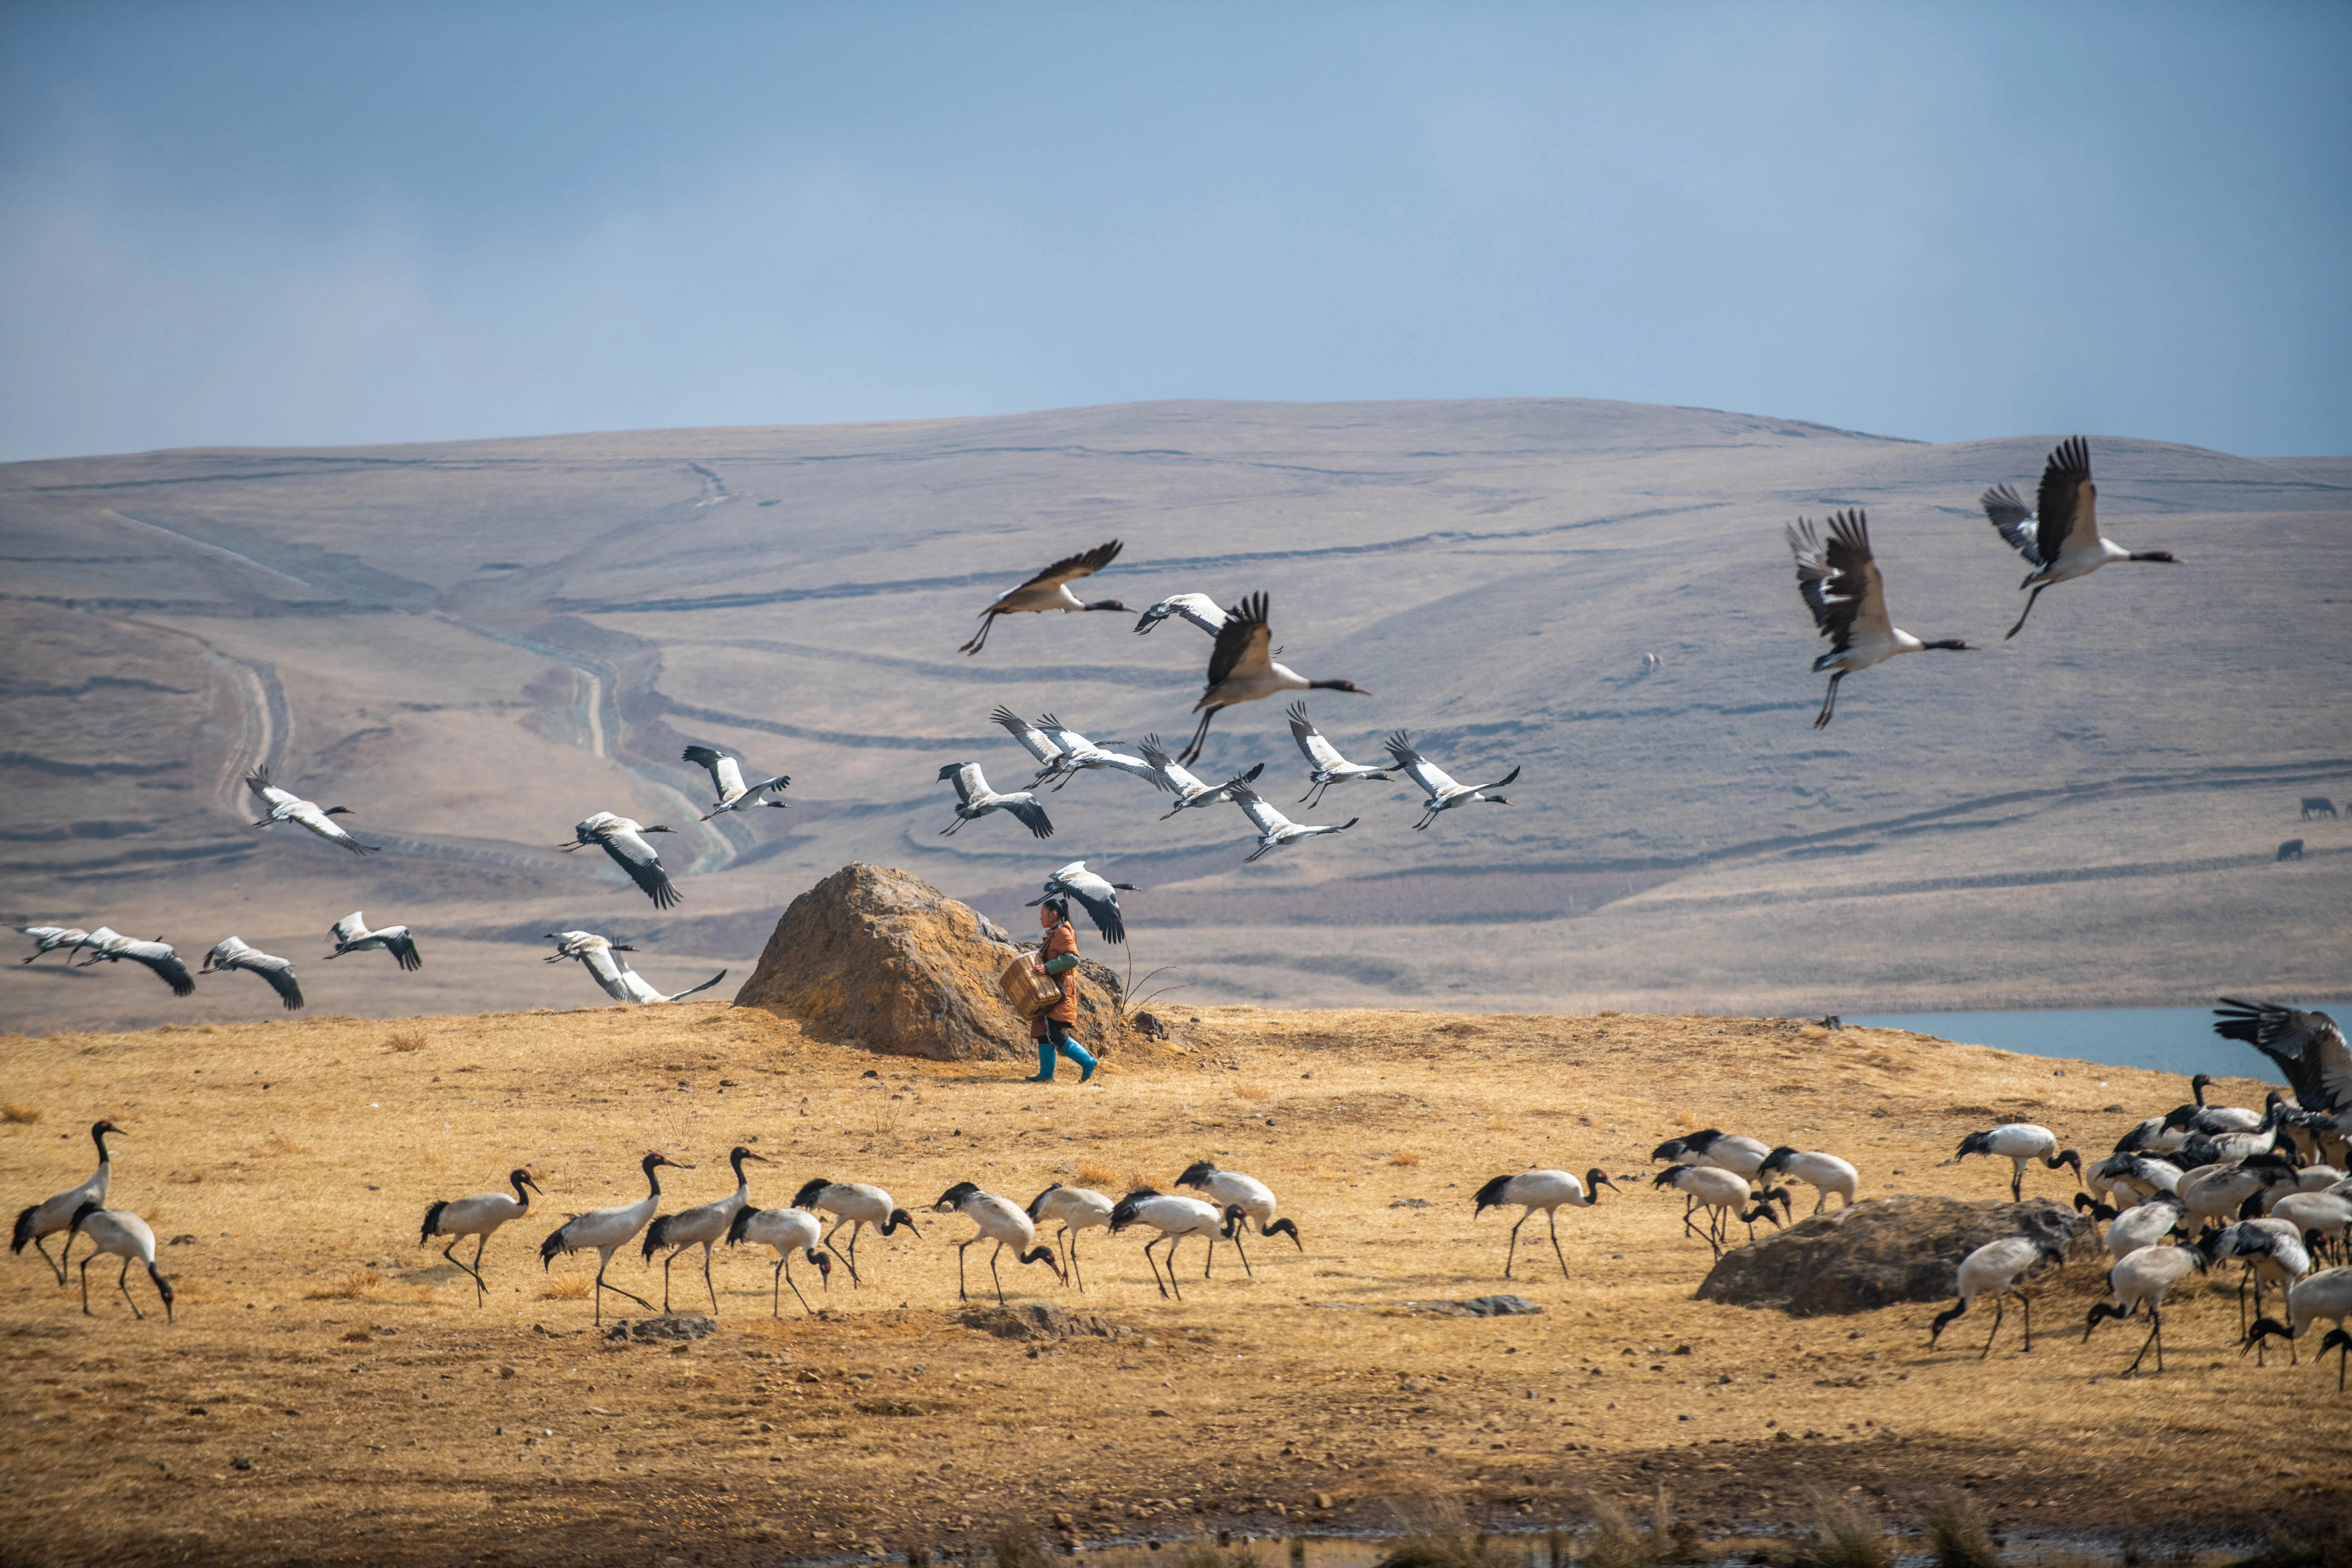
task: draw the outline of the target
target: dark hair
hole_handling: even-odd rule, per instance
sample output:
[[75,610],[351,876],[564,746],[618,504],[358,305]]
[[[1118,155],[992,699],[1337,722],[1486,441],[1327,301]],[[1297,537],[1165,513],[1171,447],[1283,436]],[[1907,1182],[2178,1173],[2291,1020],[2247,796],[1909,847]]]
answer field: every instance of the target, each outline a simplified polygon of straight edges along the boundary
[[1066,900],[1056,898],[1050,898],[1042,901],[1042,908],[1052,912],[1060,920],[1066,921],[1069,920],[1069,910]]

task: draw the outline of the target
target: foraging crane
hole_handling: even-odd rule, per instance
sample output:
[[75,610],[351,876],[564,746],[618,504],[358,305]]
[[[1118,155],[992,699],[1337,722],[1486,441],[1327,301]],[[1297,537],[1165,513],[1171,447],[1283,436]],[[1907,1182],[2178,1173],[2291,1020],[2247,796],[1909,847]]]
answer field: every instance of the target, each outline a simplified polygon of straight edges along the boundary
[[772,1272],[772,1317],[780,1315],[780,1288],[789,1284],[806,1312],[815,1315],[789,1274],[789,1265],[796,1250],[817,1268],[828,1292],[832,1259],[817,1247],[821,1225],[814,1214],[796,1208],[761,1209],[748,1205],[737,1210],[726,1235],[730,1247],[746,1242],[771,1247],[778,1258]]
[[739,759],[705,746],[689,745],[682,752],[682,760],[704,767],[709,773],[719,800],[712,809],[699,819],[708,822],[718,815],[756,807],[789,808],[791,804],[780,796],[792,781],[788,775],[777,775],[746,785]]
[[2217,1035],[2253,1046],[2283,1069],[2303,1110],[2335,1114],[2337,1138],[2352,1138],[2352,1047],[2332,1016],[2325,1013],[2293,1009],[2273,1004],[2222,997],[2213,1027]]
[[267,814],[251,826],[261,829],[290,821],[320,837],[359,855],[380,852],[377,847],[362,844],[331,819],[334,816],[354,814],[344,805],[322,809],[316,805],[272,784],[268,768],[262,766],[246,779],[247,789],[268,807]]
[[1393,770],[1350,763],[1320,732],[1309,720],[1304,700],[1294,702],[1286,710],[1293,737],[1310,768],[1310,789],[1298,803],[1311,807],[1318,803],[1323,792],[1333,784],[1357,781],[1389,782]]
[[2029,512],[2018,493],[2005,483],[1986,490],[1979,502],[1998,534],[2034,567],[2019,586],[2033,590],[2022,613],[2004,638],[2013,638],[2021,628],[2042,590],[2084,576],[2106,564],[2124,561],[2180,563],[2166,551],[2130,552],[2100,536],[2095,517],[2095,496],[2085,439],[2077,436],[2061,443],[2047,458],[2034,508]]
[[746,1159],[767,1163],[763,1157],[739,1144],[731,1150],[728,1159],[737,1179],[734,1193],[717,1201],[653,1219],[646,1231],[641,1252],[649,1265],[655,1252],[666,1247],[671,1249],[664,1263],[664,1313],[670,1312],[670,1268],[677,1257],[698,1243],[704,1250],[703,1270],[714,1316],[719,1309],[709,1269],[714,1245],[726,1237],[736,1214],[749,1205],[748,1178],[742,1168]]
[[1664,1142],[1653,1151],[1650,1160],[1685,1161],[1694,1165],[1725,1169],[1750,1181],[1755,1180],[1773,1149],[1758,1139],[1706,1128]]
[[1988,1131],[1967,1135],[1959,1146],[1955,1162],[1972,1153],[2008,1159],[2012,1163],[2012,1202],[2021,1202],[2021,1182],[2027,1163],[2038,1158],[2048,1170],[2071,1165],[2079,1183],[2083,1178],[2082,1163],[2075,1151],[2059,1149],[2059,1140],[2049,1129],[2034,1124],[2019,1122],[2000,1125]]
[[699,984],[675,994],[662,994],[625,963],[613,957],[614,953],[636,951],[629,944],[616,944],[598,933],[577,930],[545,934],[558,944],[558,951],[544,961],[551,963],[577,958],[607,994],[619,1002],[645,1005],[678,1001],[716,985],[726,978],[729,971],[724,969]]
[[[530,1192],[541,1190],[527,1169],[511,1170],[508,1180],[513,1190],[513,1196],[495,1191],[451,1200],[436,1201],[425,1211],[418,1245],[427,1245],[436,1235],[451,1238],[444,1249],[444,1258],[470,1275],[477,1286],[478,1309],[488,1289],[479,1268],[488,1240],[506,1223],[527,1216],[530,1209]],[[454,1246],[468,1234],[478,1238],[477,1256],[470,1266],[454,1258]]]
[[654,1216],[662,1193],[655,1172],[660,1166],[691,1170],[657,1152],[648,1152],[639,1164],[650,1187],[647,1195],[635,1204],[612,1206],[573,1216],[547,1237],[541,1247],[543,1272],[551,1267],[553,1257],[593,1248],[601,1256],[594,1284],[595,1322],[601,1325],[601,1295],[609,1289],[651,1310],[651,1303],[620,1287],[609,1285],[604,1277],[613,1255],[636,1237]]
[[2185,1237],[2185,1206],[2177,1196],[2160,1194],[2116,1213],[2104,1239],[2111,1257],[2117,1262],[2142,1247],[2153,1246],[2176,1234]]
[[2164,1370],[2161,1340],[2161,1306],[2168,1289],[2193,1272],[2202,1272],[2206,1263],[2193,1247],[2150,1246],[2130,1253],[2111,1268],[2106,1278],[2116,1303],[2097,1302],[2088,1310],[2084,1337],[2085,1343],[2098,1322],[2105,1319],[2124,1320],[2146,1306],[2151,1324],[2149,1335],[2124,1375],[2135,1374],[2151,1344],[2156,1348],[2158,1373]]
[[2232,1258],[2243,1264],[2238,1292],[2240,1331],[2246,1328],[2245,1293],[2250,1280],[2254,1289],[2254,1316],[2261,1315],[2263,1292],[2272,1285],[2286,1287],[2311,1271],[2311,1258],[2300,1234],[2293,1225],[2282,1219],[2245,1219],[2206,1234],[2194,1246],[2209,1268],[2216,1262]]
[[933,1206],[936,1213],[961,1213],[977,1226],[976,1234],[957,1245],[959,1262],[959,1300],[969,1300],[965,1285],[965,1252],[970,1246],[985,1239],[997,1244],[990,1258],[992,1277],[1001,1306],[1005,1302],[996,1259],[1008,1246],[1013,1248],[1018,1264],[1046,1263],[1060,1282],[1067,1283],[1055,1247],[1035,1245],[1035,1224],[1022,1207],[1001,1196],[984,1192],[968,1180],[950,1186]]
[[300,1010],[306,1005],[290,960],[262,952],[232,934],[210,950],[198,973],[221,973],[242,970],[259,975],[278,995],[286,1010]]
[[682,899],[645,836],[675,831],[667,826],[647,826],[608,811],[601,811],[576,825],[574,841],[558,846],[565,854],[585,847],[599,847],[659,908],[666,909],[677,905]]
[[[2277,1146],[2289,1122],[2304,1114],[2288,1107],[2282,1098],[2275,1096],[2257,1130],[2210,1135],[2192,1133],[2170,1158],[2185,1169],[2235,1163],[2271,1155],[2285,1158]],[[2294,1149],[2290,1140],[2287,1153]]]
[[[1221,1209],[1229,1215],[1237,1209],[1245,1219],[1256,1223],[1260,1237],[1287,1234],[1303,1255],[1303,1241],[1293,1220],[1276,1217],[1277,1199],[1265,1184],[1241,1173],[1220,1170],[1210,1161],[1193,1163],[1177,1179],[1176,1185],[1203,1192]],[[1229,1237],[1244,1264],[1245,1272],[1255,1277],[1240,1238],[1247,1230],[1247,1225],[1237,1225]]]
[[2347,1333],[2344,1325],[2352,1316],[2352,1268],[2338,1267],[2311,1274],[2290,1288],[2287,1297],[2287,1323],[2259,1317],[2246,1331],[2241,1352],[2273,1334],[2289,1340],[2291,1348],[2314,1321],[2331,1319],[2336,1325],[2321,1342],[2315,1359],[2321,1363],[2330,1348],[2339,1350],[2338,1392],[2346,1391],[2346,1362],[2352,1357],[2352,1333]]
[[995,792],[988,784],[979,763],[968,763],[942,766],[937,779],[952,783],[959,797],[954,821],[940,836],[952,836],[966,823],[998,810],[1004,810],[1026,826],[1038,839],[1051,837],[1054,830],[1049,816],[1030,790],[1003,793]]
[[1443,812],[1474,802],[1507,805],[1506,797],[1484,793],[1512,784],[1521,772],[1516,765],[1507,775],[1492,783],[1471,787],[1460,784],[1412,747],[1408,732],[1398,730],[1383,743],[1397,765],[1428,797],[1423,804],[1423,818],[1415,824],[1415,831],[1428,828]]
[[1153,770],[1155,783],[1176,797],[1175,805],[1160,819],[1164,821],[1184,809],[1208,806],[1232,800],[1234,788],[1255,782],[1265,767],[1262,761],[1219,786],[1206,785],[1166,752],[1159,736],[1150,733],[1138,747],[1144,760]]
[[[817,1177],[804,1184],[792,1201],[794,1208],[831,1213],[835,1218],[824,1241],[848,1267],[855,1289],[863,1285],[856,1261],[856,1244],[862,1230],[870,1226],[886,1238],[902,1226],[919,1238],[920,1234],[908,1212],[896,1206],[889,1194],[877,1185],[855,1183],[841,1184]],[[844,1224],[851,1225],[852,1234],[845,1252],[833,1242]]]
[[37,944],[35,952],[19,962],[28,964],[46,953],[63,948],[69,964],[72,953],[89,940],[90,933],[79,929],[52,926],[19,926],[14,929],[35,939]]
[[157,1270],[155,1237],[148,1223],[131,1212],[103,1209],[96,1201],[85,1201],[70,1219],[64,1252],[69,1256],[76,1234],[89,1236],[93,1248],[79,1263],[83,1312],[93,1317],[88,1300],[87,1268],[100,1257],[115,1256],[124,1259],[117,1285],[137,1320],[144,1319],[127,1288],[128,1268],[134,1260],[143,1265],[167,1311],[167,1323],[173,1321],[174,1292],[169,1281]]
[[364,923],[363,911],[356,910],[336,922],[331,929],[336,950],[326,956],[329,960],[352,952],[380,949],[390,953],[404,971],[417,971],[423,964],[409,928],[405,924],[370,931]]
[[2184,1174],[2176,1194],[2184,1204],[2188,1226],[2193,1230],[2236,1213],[2252,1196],[2272,1187],[2293,1186],[2297,1177],[2294,1165],[2276,1154],[2263,1154],[2240,1162],[2218,1163],[2201,1166]]
[[1254,862],[1275,849],[1313,837],[1344,832],[1357,825],[1360,818],[1351,818],[1342,825],[1296,825],[1260,797],[1248,784],[1236,782],[1226,786],[1230,800],[1239,806],[1258,831],[1257,847],[1244,859],[1244,864]]
[[1510,1230],[1505,1279],[1511,1279],[1517,1236],[1526,1220],[1539,1210],[1546,1213],[1555,1252],[1565,1280],[1570,1277],[1557,1237],[1557,1209],[1561,1206],[1590,1207],[1597,1205],[1599,1189],[1604,1185],[1615,1190],[1613,1182],[1597,1166],[1581,1181],[1569,1172],[1553,1169],[1531,1169],[1518,1173],[1497,1176],[1483,1185],[1475,1195],[1474,1223],[1488,1206],[1523,1205],[1524,1212]]
[[2089,1191],[2112,1202],[2117,1191],[2127,1192],[2134,1202],[2177,1194],[2183,1176],[2181,1169],[2166,1159],[2126,1153],[2113,1154],[2091,1167],[2084,1176],[2084,1184]]
[[1843,1197],[1844,1207],[1852,1207],[1856,1200],[1859,1173],[1850,1162],[1822,1152],[1801,1152],[1784,1144],[1770,1151],[1758,1167],[1757,1179],[1765,1180],[1780,1173],[1816,1187],[1818,1196],[1813,1214],[1822,1213],[1828,1197],[1833,1193]]
[[1090,1189],[1066,1186],[1057,1181],[1037,1194],[1024,1211],[1034,1224],[1040,1226],[1051,1220],[1061,1226],[1055,1243],[1066,1248],[1068,1272],[1083,1294],[1085,1289],[1076,1253],[1077,1233],[1087,1229],[1109,1226],[1115,1205],[1107,1195]]
[[2326,1191],[2292,1193],[2271,1203],[2269,1215],[2293,1225],[2305,1237],[2307,1247],[2315,1240],[2320,1247],[2332,1248],[2340,1258],[2352,1247],[2352,1193]]
[[[1653,1186],[1672,1186],[1692,1200],[1683,1218],[1686,1232],[1706,1238],[1718,1258],[1722,1252],[1722,1235],[1728,1218],[1738,1218],[1748,1226],[1751,1241],[1754,1223],[1760,1217],[1780,1229],[1780,1222],[1771,1212],[1771,1204],[1787,1196],[1777,1187],[1751,1195],[1748,1181],[1730,1171],[1712,1166],[1675,1164],[1654,1177]],[[1708,1230],[1702,1233],[1691,1222],[1692,1208],[1704,1205],[1711,1210]],[[1741,1212],[1752,1195],[1757,1198],[1756,1207]]]
[[74,1214],[86,1203],[104,1204],[110,1187],[110,1154],[106,1142],[107,1135],[123,1135],[109,1119],[94,1121],[89,1132],[99,1152],[97,1171],[81,1183],[20,1211],[16,1217],[10,1252],[19,1255],[29,1241],[41,1255],[63,1287],[68,1280],[63,1261],[47,1254],[42,1238],[69,1229]]
[[981,630],[958,650],[969,656],[981,652],[997,616],[1016,613],[1042,613],[1052,610],[1133,612],[1119,600],[1082,601],[1069,590],[1068,584],[1107,568],[1121,552],[1122,542],[1116,540],[1054,563],[1021,584],[998,595],[982,613]]
[[1812,663],[1813,673],[1831,672],[1830,684],[1812,728],[1824,728],[1832,719],[1843,679],[1903,654],[1927,650],[1974,651],[1962,639],[1923,640],[1893,626],[1885,602],[1882,577],[1874,563],[1864,513],[1856,509],[1833,514],[1828,519],[1829,541],[1824,548],[1809,520],[1801,518],[1785,532],[1793,555],[1801,594],[1814,620],[1819,634],[1832,638],[1832,647]]
[[1267,595],[1259,592],[1226,612],[1228,619],[1217,635],[1208,665],[1205,689],[1192,710],[1202,716],[1190,744],[1177,760],[1189,765],[1197,760],[1212,720],[1225,708],[1289,691],[1329,689],[1370,696],[1349,681],[1338,679],[1310,680],[1273,659]]
[[2039,1234],[2002,1237],[1974,1249],[1961,1262],[1957,1271],[1958,1302],[1933,1321],[1928,1349],[1932,1352],[1947,1324],[1965,1313],[1978,1298],[1990,1294],[1995,1301],[1996,1317],[1979,1360],[1985,1359],[2000,1327],[2007,1297],[2013,1295],[2020,1300],[2024,1319],[2024,1351],[2031,1352],[2031,1300],[2019,1288],[2023,1277],[2039,1262],[2063,1263],[2064,1246],[2063,1238]]
[[1184,593],[1163,598],[1143,612],[1133,629],[1139,635],[1148,633],[1161,622],[1172,616],[1180,617],[1213,637],[1223,630],[1227,615],[1210,595],[1197,593]]
[[[1184,1236],[1202,1235],[1209,1248],[1209,1264],[1213,1264],[1214,1241],[1221,1237],[1232,1240],[1246,1218],[1237,1205],[1222,1215],[1213,1205],[1202,1200],[1176,1194],[1163,1194],[1146,1186],[1129,1193],[1114,1205],[1109,1226],[1113,1236],[1137,1224],[1148,1226],[1160,1233],[1144,1245],[1143,1252],[1162,1298],[1168,1297],[1172,1287],[1176,1300],[1183,1300],[1172,1263],[1174,1248]],[[1167,1241],[1167,1281],[1161,1284],[1159,1262],[1153,1258],[1151,1247]],[[1204,1279],[1209,1277],[1209,1268],[1204,1266]]]
[[1041,896],[1023,907],[1035,908],[1051,899],[1066,898],[1077,903],[1089,915],[1106,942],[1123,943],[1125,930],[1117,895],[1119,890],[1142,890],[1135,884],[1113,883],[1087,870],[1084,860],[1073,861],[1048,875]]
[[1061,775],[1055,787],[1057,791],[1080,771],[1108,768],[1134,774],[1161,787],[1156,769],[1145,759],[1111,751],[1063,724],[1053,714],[1045,714],[1037,723],[1047,738],[1061,750],[1061,756],[1049,771]]
[[175,997],[190,996],[195,988],[194,977],[173,947],[159,939],[141,942],[100,927],[83,943],[93,950],[91,957],[84,961],[80,967],[90,967],[100,962],[119,962],[127,958],[147,968],[170,986]]
[[1014,713],[1006,705],[999,704],[990,714],[990,720],[1005,730],[1040,763],[1040,770],[1031,781],[1033,786],[1055,774],[1064,755],[1064,748],[1036,725]]

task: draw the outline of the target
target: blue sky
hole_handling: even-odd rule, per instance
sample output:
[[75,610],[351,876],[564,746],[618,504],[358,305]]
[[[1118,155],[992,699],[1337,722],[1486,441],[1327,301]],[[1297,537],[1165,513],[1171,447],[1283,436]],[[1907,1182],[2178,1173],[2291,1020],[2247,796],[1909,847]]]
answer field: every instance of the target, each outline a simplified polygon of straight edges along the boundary
[[2352,452],[2352,6],[2312,5],[823,5],[723,6],[102,5],[84,1],[0,11],[0,459],[194,445],[370,443],[591,429],[920,417],[1172,397],[1329,400],[1569,395],[1732,408],[1937,440],[2084,430],[2273,455]]

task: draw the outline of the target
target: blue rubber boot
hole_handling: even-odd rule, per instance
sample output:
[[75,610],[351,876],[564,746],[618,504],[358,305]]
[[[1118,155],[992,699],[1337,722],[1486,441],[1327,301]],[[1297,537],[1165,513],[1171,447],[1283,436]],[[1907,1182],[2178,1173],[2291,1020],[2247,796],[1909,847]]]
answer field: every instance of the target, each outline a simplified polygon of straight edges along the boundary
[[1056,1051],[1050,1036],[1038,1041],[1039,1068],[1037,1075],[1024,1081],[1037,1082],[1052,1082],[1055,1079],[1056,1061]]
[[1082,1069],[1081,1084],[1090,1081],[1097,1065],[1097,1059],[1072,1038],[1065,1040],[1059,1047],[1061,1052],[1080,1066]]

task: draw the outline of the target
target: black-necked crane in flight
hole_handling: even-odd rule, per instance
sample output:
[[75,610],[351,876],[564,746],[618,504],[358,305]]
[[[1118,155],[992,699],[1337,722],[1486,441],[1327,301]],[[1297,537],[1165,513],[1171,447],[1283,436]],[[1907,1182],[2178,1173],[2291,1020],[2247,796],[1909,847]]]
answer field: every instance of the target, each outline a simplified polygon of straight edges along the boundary
[[1133,629],[1138,634],[1149,633],[1161,622],[1171,617],[1181,618],[1213,636],[1222,631],[1227,615],[1210,595],[1198,593],[1184,593],[1163,598],[1143,612]]
[[1333,784],[1358,780],[1388,782],[1393,770],[1350,763],[1328,742],[1310,721],[1304,700],[1294,702],[1286,711],[1295,742],[1310,766],[1310,790],[1297,802],[1311,807],[1318,804],[1323,792]]
[[990,714],[991,721],[1005,730],[1039,763],[1040,770],[1031,781],[1033,785],[1041,783],[1059,771],[1064,756],[1064,748],[1034,723],[1015,714],[1006,705],[999,704]]
[[336,950],[326,956],[330,960],[356,951],[381,950],[390,952],[403,970],[415,971],[423,967],[410,928],[400,925],[371,931],[364,921],[363,911],[355,911],[334,923],[331,931]]
[[1114,883],[1087,869],[1084,860],[1076,860],[1047,875],[1042,895],[1024,907],[1035,908],[1051,898],[1065,897],[1076,902],[1087,913],[1107,942],[1124,942],[1125,931],[1117,894],[1122,890],[1141,890],[1136,884]]
[[1041,838],[1052,836],[1054,828],[1047,814],[1030,790],[999,793],[989,786],[979,763],[945,764],[940,771],[938,780],[953,784],[960,800],[955,809],[956,821],[940,834],[950,837],[966,823],[1000,809],[1006,812],[1029,827],[1034,837]]
[[1192,710],[1202,715],[1191,742],[1177,760],[1188,765],[1197,760],[1212,721],[1222,709],[1289,691],[1328,689],[1371,695],[1345,679],[1309,679],[1273,659],[1267,595],[1259,592],[1228,610],[1226,622],[1217,634],[1209,662],[1205,690]]
[[2294,1009],[2274,1004],[2222,997],[2214,1028],[2217,1035],[2252,1046],[2273,1060],[2284,1073],[2304,1110],[2336,1115],[2338,1138],[2352,1137],[2352,1047],[2332,1016],[2322,1012]]
[[199,973],[243,970],[258,975],[279,995],[287,1010],[301,1010],[305,1003],[290,960],[260,952],[232,934],[209,951]]
[[708,770],[719,798],[714,807],[700,819],[707,822],[718,815],[758,806],[789,808],[790,803],[781,797],[781,792],[790,785],[789,775],[777,775],[746,785],[740,760],[706,746],[691,745],[685,748],[681,759]]
[[337,844],[356,854],[377,853],[377,847],[362,844],[331,819],[333,816],[353,814],[345,805],[322,809],[314,803],[299,797],[272,783],[268,768],[260,766],[247,780],[247,787],[268,808],[266,815],[252,825],[261,829],[284,822],[293,822],[320,837]]
[[1161,783],[1153,765],[1141,757],[1117,752],[1061,723],[1054,714],[1045,714],[1038,721],[1038,728],[1051,743],[1059,748],[1060,755],[1046,772],[1062,775],[1054,787],[1057,790],[1079,771],[1108,768],[1142,777],[1159,788]]
[[1115,599],[1085,602],[1069,590],[1069,584],[1105,569],[1118,556],[1123,545],[1116,540],[1054,563],[1024,583],[999,595],[982,613],[982,624],[979,632],[958,651],[973,656],[982,650],[996,617],[1015,613],[1041,613],[1050,611],[1112,611],[1130,614],[1129,606]]
[[1258,846],[1244,863],[1252,863],[1273,850],[1312,837],[1339,833],[1353,827],[1360,818],[1350,818],[1346,824],[1308,826],[1294,824],[1244,783],[1229,785],[1230,796],[1259,831]]
[[1821,635],[1832,637],[1832,647],[1813,662],[1814,673],[1831,672],[1829,687],[1813,728],[1826,727],[1833,716],[1839,686],[1845,677],[1902,654],[1932,649],[1971,651],[1971,646],[1959,639],[1924,641],[1891,625],[1881,575],[1874,563],[1864,512],[1856,509],[1833,514],[1828,519],[1829,539],[1824,546],[1809,521],[1801,518],[1786,531],[1801,594]]
[[1416,830],[1427,828],[1443,812],[1474,802],[1509,804],[1504,796],[1486,793],[1512,784],[1521,772],[1516,765],[1507,774],[1494,783],[1475,786],[1461,785],[1412,746],[1409,734],[1400,730],[1390,736],[1384,744],[1399,768],[1425,792],[1422,818],[1415,826]]
[[124,937],[103,926],[90,933],[84,945],[93,950],[93,954],[80,967],[89,967],[101,961],[117,962],[129,959],[149,969],[172,988],[175,996],[185,997],[195,990],[194,978],[173,947],[160,939],[143,942]]
[[559,947],[545,962],[552,963],[573,958],[581,962],[604,991],[616,1001],[644,1005],[681,1000],[716,985],[727,977],[726,968],[701,983],[675,994],[662,994],[625,962],[614,957],[614,953],[636,951],[630,944],[616,944],[599,933],[574,930],[547,934]]
[[1167,753],[1159,736],[1147,734],[1138,749],[1152,771],[1153,783],[1175,795],[1176,805],[1160,818],[1166,820],[1182,810],[1211,805],[1231,800],[1233,789],[1255,783],[1266,766],[1262,761],[1220,785],[1208,786]]
[[2049,586],[2084,577],[2106,564],[2123,561],[2179,563],[2175,556],[2164,551],[2130,552],[2101,536],[2095,516],[2095,493],[2085,439],[2076,436],[2061,444],[2047,458],[2034,508],[2029,510],[2013,489],[2003,483],[1985,491],[1979,502],[1997,532],[2034,567],[2020,586],[2032,589],[2024,610],[2004,638],[2013,638],[2021,628],[2040,593]]
[[70,966],[73,952],[89,940],[90,933],[81,929],[52,926],[18,926],[12,928],[36,940],[36,952],[20,962],[29,964],[44,954],[62,949]]
[[682,900],[646,836],[657,833],[667,834],[676,830],[665,826],[647,826],[608,811],[601,811],[575,825],[575,841],[557,847],[567,853],[590,845],[601,847],[659,908],[672,908]]

